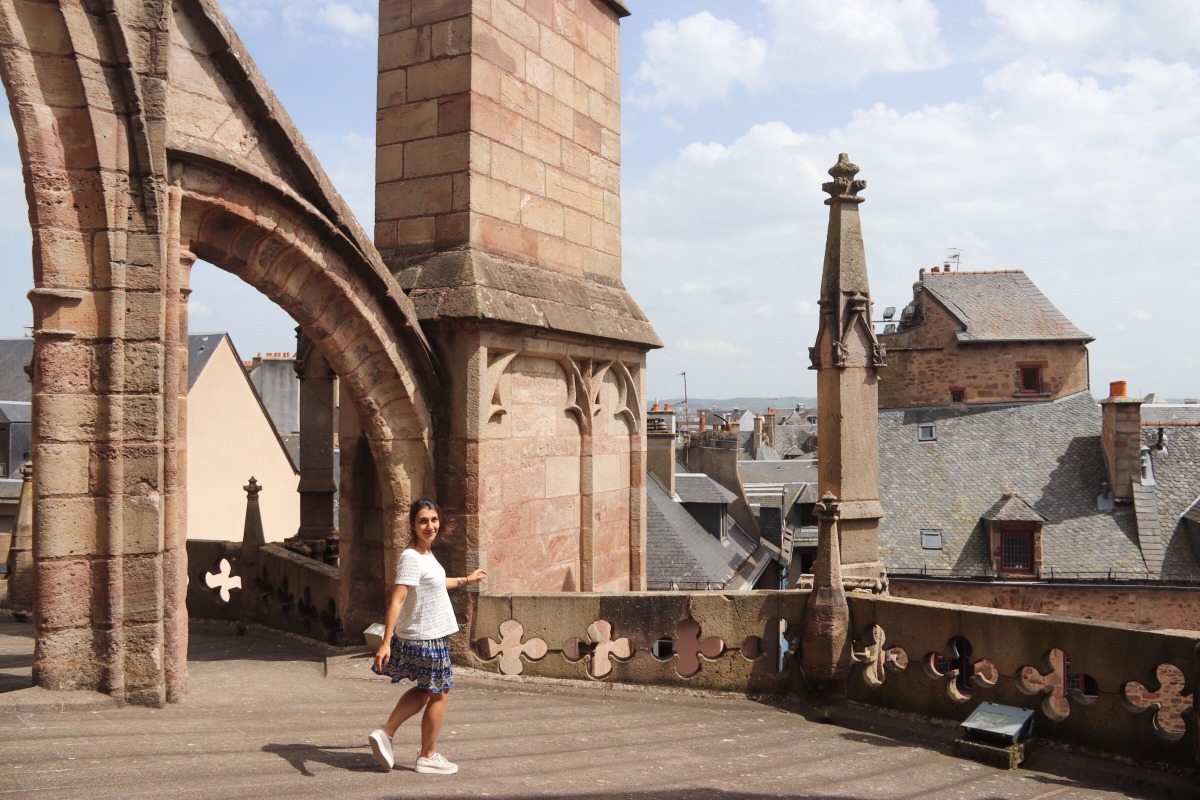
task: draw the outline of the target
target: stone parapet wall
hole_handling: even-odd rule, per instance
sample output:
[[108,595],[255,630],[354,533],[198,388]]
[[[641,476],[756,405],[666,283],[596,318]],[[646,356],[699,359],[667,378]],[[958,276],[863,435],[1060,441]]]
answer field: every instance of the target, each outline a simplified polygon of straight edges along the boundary
[[912,581],[890,576],[889,592],[894,596],[991,608],[998,608],[1137,625],[1200,631],[1200,586],[1173,586],[1058,584],[1036,586],[986,583]]
[[[851,593],[849,599],[854,664],[840,691],[853,701],[938,718],[962,720],[983,701],[1035,709],[1035,735],[1138,759],[1189,766],[1195,765],[1195,722],[1190,710],[1198,672],[1197,649],[1200,633],[1143,628],[1042,615]],[[741,592],[515,595],[478,596],[468,663],[485,670],[547,678],[597,680],[753,693],[812,695],[795,656],[808,592]],[[777,644],[781,630],[785,644],[781,670]]]

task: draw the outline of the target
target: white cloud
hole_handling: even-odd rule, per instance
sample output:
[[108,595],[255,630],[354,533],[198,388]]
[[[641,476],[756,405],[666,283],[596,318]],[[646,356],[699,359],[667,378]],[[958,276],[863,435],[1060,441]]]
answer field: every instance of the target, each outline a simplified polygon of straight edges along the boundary
[[189,318],[200,318],[211,317],[213,314],[213,308],[208,304],[194,297],[190,297],[187,305]]
[[1060,48],[1076,48],[1094,43],[1113,27],[1121,13],[1117,4],[1111,0],[1036,0],[987,0],[985,7],[992,23],[1025,46]]
[[1136,320],[1143,321],[1149,320],[1153,317],[1151,314],[1141,309],[1133,309],[1128,314],[1129,317]]
[[854,85],[869,75],[927,70],[948,63],[940,33],[937,10],[929,0],[762,0],[761,35],[754,34],[731,19],[719,19],[706,10],[677,21],[659,20],[642,35],[646,54],[633,77],[637,87],[627,98],[636,106],[661,109],[676,104],[693,110],[707,101],[727,98],[736,87],[750,92],[785,87],[823,92]]
[[377,4],[366,0],[349,0],[345,2],[327,2],[323,0],[226,0],[220,5],[236,28],[274,29],[283,33],[286,37],[305,41],[357,46],[374,43],[377,31]]
[[375,18],[371,12],[366,10],[358,11],[351,7],[342,3],[332,3],[320,8],[319,18],[337,32],[351,38],[372,38],[376,33],[376,25]]
[[690,281],[684,281],[679,287],[680,292],[685,295],[706,294],[712,292],[712,287],[707,284]]
[[644,91],[635,91],[629,96],[632,102],[642,107],[661,108],[676,104],[695,109],[701,102],[724,97],[735,84],[753,88],[762,80],[767,47],[764,41],[747,33],[733,21],[716,17],[705,11],[677,21],[663,20],[655,23],[642,35],[647,53],[635,74],[635,82],[649,87]]
[[807,300],[801,299],[796,304],[794,309],[797,314],[804,315],[813,314],[816,308],[815,304]]
[[731,358],[743,355],[747,352],[745,348],[732,342],[720,340],[709,340],[693,341],[685,339],[676,343],[676,347],[683,352],[706,355],[718,358]]

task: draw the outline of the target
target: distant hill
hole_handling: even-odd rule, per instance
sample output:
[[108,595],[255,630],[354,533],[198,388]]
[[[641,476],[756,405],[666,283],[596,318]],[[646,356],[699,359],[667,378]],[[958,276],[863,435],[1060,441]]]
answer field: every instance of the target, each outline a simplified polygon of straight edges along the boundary
[[[696,397],[688,397],[688,405],[692,412],[702,409],[716,408],[728,410],[734,408],[763,413],[769,408],[780,410],[790,410],[800,405],[807,409],[816,408],[817,397],[786,396],[784,397],[737,397],[720,399]],[[659,403],[670,403],[676,410],[682,406],[683,397],[658,399]]]

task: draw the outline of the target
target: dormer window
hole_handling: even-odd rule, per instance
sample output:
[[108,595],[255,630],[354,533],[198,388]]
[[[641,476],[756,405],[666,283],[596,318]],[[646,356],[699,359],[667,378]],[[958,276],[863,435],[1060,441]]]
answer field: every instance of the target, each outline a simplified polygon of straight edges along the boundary
[[934,423],[918,424],[918,441],[923,442],[929,442],[936,441],[936,428]]
[[1018,370],[1019,372],[1020,384],[1019,393],[1024,394],[1039,394],[1043,393],[1042,377],[1042,368],[1039,366],[1020,366]]
[[1042,568],[1042,532],[1046,519],[1015,492],[1007,492],[981,518],[988,536],[993,569],[998,576],[1009,578],[1032,578],[1040,575]]

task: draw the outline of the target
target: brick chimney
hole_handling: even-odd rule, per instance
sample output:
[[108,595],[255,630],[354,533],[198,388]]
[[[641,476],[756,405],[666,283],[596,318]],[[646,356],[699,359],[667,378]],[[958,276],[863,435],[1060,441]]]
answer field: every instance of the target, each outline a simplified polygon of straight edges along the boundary
[[1132,483],[1141,481],[1141,399],[1128,397],[1126,393],[1126,381],[1110,382],[1110,396],[1101,401],[1102,413],[1102,445],[1108,469],[1109,480],[1115,501],[1129,503],[1132,499]]
[[658,403],[647,415],[647,471],[658,479],[673,497],[676,493],[675,467],[676,463],[675,441],[676,437],[676,417],[668,404],[665,411],[659,410]]

